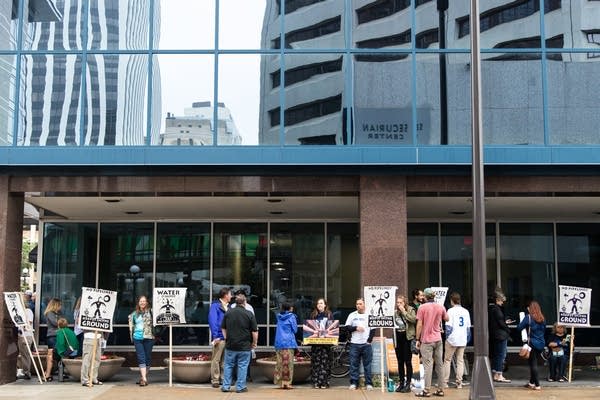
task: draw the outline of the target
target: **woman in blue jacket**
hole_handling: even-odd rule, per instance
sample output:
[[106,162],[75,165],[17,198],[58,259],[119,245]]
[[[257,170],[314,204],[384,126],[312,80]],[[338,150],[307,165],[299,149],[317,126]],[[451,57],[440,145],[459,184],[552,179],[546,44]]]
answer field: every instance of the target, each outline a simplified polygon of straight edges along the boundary
[[541,390],[537,363],[538,361],[538,357],[544,349],[545,343],[545,319],[540,307],[539,303],[535,301],[532,301],[527,308],[528,314],[518,325],[517,330],[528,329],[528,343],[531,348],[531,351],[528,360],[530,371],[530,378],[525,387],[536,390]]
[[293,311],[293,306],[287,302],[282,304],[281,311],[277,316],[277,322],[275,338],[275,346],[277,363],[275,368],[274,379],[274,384],[279,385],[283,389],[292,389],[293,371],[293,362],[295,350],[297,349],[297,344],[295,335],[297,330],[297,318]]

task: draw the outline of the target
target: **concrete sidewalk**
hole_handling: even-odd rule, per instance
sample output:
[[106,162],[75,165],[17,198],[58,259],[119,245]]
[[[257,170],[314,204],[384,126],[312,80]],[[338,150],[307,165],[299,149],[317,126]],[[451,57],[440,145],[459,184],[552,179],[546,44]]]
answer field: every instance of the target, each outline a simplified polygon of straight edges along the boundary
[[[35,379],[18,381],[0,387],[0,399],[33,399],[64,400],[97,399],[124,400],[204,398],[220,400],[233,399],[259,400],[291,399],[301,399],[323,397],[330,399],[359,400],[374,400],[386,398],[398,398],[415,399],[414,394],[382,393],[377,387],[374,391],[358,390],[348,390],[348,379],[336,379],[332,381],[332,387],[328,389],[313,389],[309,383],[296,385],[294,390],[285,390],[278,389],[264,378],[255,378],[254,382],[248,383],[248,393],[238,394],[234,392],[224,393],[208,384],[183,384],[175,383],[170,388],[168,382],[168,371],[164,369],[152,370],[149,376],[150,384],[146,387],[138,387],[135,383],[138,373],[128,368],[123,368],[111,381],[92,388],[82,387],[78,381],[70,380],[61,383],[56,381],[41,384]],[[538,399],[550,399],[555,400],[568,398],[597,400],[600,396],[600,372],[593,367],[576,369],[573,382],[567,383],[541,382],[542,391],[534,391],[523,387],[528,377],[528,369],[524,367],[513,367],[507,376],[513,380],[510,384],[496,384],[496,399],[501,400]],[[461,389],[450,388],[445,390],[445,398],[454,399],[469,399],[469,385]]]

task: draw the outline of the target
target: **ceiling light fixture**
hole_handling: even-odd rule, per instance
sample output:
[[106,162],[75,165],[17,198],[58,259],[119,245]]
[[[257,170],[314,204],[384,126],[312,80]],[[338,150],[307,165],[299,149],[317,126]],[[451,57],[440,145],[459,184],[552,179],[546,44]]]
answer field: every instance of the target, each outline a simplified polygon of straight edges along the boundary
[[270,198],[266,200],[267,202],[272,203],[279,203],[283,201],[282,199]]
[[132,215],[137,215],[143,213],[140,211],[125,211],[125,214]]

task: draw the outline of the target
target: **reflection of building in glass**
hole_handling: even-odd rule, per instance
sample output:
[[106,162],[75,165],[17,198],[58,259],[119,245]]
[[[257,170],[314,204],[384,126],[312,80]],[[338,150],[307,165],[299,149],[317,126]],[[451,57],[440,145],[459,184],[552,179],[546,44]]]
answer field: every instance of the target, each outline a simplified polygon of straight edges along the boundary
[[[445,14],[446,27],[444,34],[447,49],[463,49],[462,53],[445,55],[447,90],[447,106],[441,106],[440,79],[442,73],[438,54],[417,52],[415,65],[411,52],[413,19],[409,0],[358,0],[350,12],[343,12],[346,2],[338,0],[285,0],[285,49],[345,49],[344,30],[346,16],[352,19],[347,48],[360,49],[399,49],[398,53],[373,54],[365,53],[353,55],[351,63],[339,52],[286,55],[284,79],[280,75],[280,55],[266,55],[262,58],[260,144],[278,143],[280,126],[280,83],[285,80],[285,144],[344,144],[345,111],[349,86],[344,84],[344,72],[352,66],[353,141],[358,144],[412,144],[413,125],[416,121],[417,142],[423,144],[440,144],[440,120],[445,112],[448,117],[449,144],[470,143],[469,56],[465,49],[469,49],[469,1],[451,1]],[[590,105],[569,103],[570,96],[560,82],[580,81],[595,68],[579,61],[595,59],[594,53],[580,54],[553,52],[556,48],[597,48],[599,4],[585,2],[574,8],[559,0],[546,0],[544,4],[545,32],[542,46],[539,1],[485,1],[481,2],[481,48],[498,49],[498,53],[483,54],[484,104],[485,142],[489,144],[536,144],[544,141],[541,59],[544,50],[549,81],[556,86],[547,102],[552,112],[551,128],[555,143],[595,143],[597,118],[590,118]],[[416,0],[414,46],[417,50],[440,46],[438,0]],[[280,45],[280,0],[276,0],[266,10],[262,42],[264,48],[278,49]],[[589,84],[577,96],[582,99],[593,99],[596,88]],[[569,138],[557,137],[566,130],[582,132]],[[524,53],[514,49],[537,48],[538,52]],[[416,99],[414,99],[411,78],[416,80]],[[416,117],[414,122],[412,102],[416,102]]]
[[[185,108],[183,116],[179,117],[167,112],[165,124],[165,132],[161,134],[160,144],[165,145],[213,145],[212,122],[214,111],[210,101],[196,102],[189,108]],[[220,145],[241,145],[242,139],[229,110],[224,103],[218,103],[218,132],[217,143]]]
[[[148,56],[141,54],[106,55],[100,54],[87,54],[86,59],[79,55],[53,53],[25,55],[22,71],[26,81],[22,88],[25,113],[20,125],[19,145],[141,145],[146,143],[146,129],[148,74]],[[55,5],[61,15],[60,21],[32,23],[27,34],[31,41],[23,46],[37,50],[79,50],[85,47],[91,50],[119,49],[132,50],[148,48],[148,2],[139,0],[90,2],[79,0],[56,0]],[[152,110],[153,118],[150,143],[157,142],[160,123],[160,104]],[[153,63],[154,95],[160,99],[160,90],[158,65]],[[154,31],[157,41],[159,28],[155,25]],[[81,76],[84,67],[86,80],[82,81]],[[89,8],[86,16],[84,2]]]

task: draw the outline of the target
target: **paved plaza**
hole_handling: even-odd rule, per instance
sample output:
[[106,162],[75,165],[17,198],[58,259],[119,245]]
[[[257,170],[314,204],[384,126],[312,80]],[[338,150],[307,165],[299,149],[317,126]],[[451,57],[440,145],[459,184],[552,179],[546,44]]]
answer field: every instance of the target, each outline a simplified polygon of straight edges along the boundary
[[[103,385],[90,388],[81,386],[78,381],[70,380],[61,383],[56,381],[40,385],[36,379],[22,380],[0,387],[0,399],[22,399],[77,400],[83,399],[136,400],[150,399],[155,400],[198,398],[221,400],[230,399],[260,400],[281,399],[306,399],[319,398],[352,400],[365,399],[371,400],[396,398],[417,399],[413,394],[383,393],[378,389],[373,391],[359,390],[352,391],[347,389],[348,385],[347,379],[336,379],[332,381],[332,387],[328,389],[313,389],[308,383],[296,385],[294,390],[285,390],[277,389],[264,378],[254,377],[254,381],[248,384],[249,392],[238,394],[234,392],[223,393],[207,384],[183,384],[175,383],[169,387],[167,370],[163,368],[151,371],[149,378],[150,384],[146,387],[138,387],[135,383],[137,372],[127,368],[123,368],[117,375]],[[534,391],[523,388],[529,373],[525,366],[512,367],[507,375],[513,381],[508,384],[496,384],[496,400],[541,399],[545,400],[590,399],[597,400],[600,396],[600,372],[594,367],[575,368],[574,377],[572,383],[556,383],[542,382],[542,391]],[[445,390],[445,399],[469,399],[469,386],[459,389],[450,388]]]

